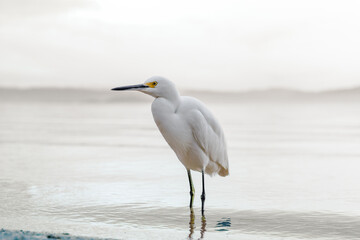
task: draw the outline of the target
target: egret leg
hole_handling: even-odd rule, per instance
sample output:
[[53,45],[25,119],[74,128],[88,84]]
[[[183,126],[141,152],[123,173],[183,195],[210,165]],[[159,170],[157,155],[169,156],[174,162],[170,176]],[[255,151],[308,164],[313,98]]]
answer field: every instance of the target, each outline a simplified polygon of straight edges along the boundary
[[204,174],[204,169],[202,172],[202,193],[201,197],[202,205],[202,214],[204,217],[204,210],[205,194],[205,189]]
[[193,204],[193,202],[195,191],[192,180],[190,169],[187,170],[189,182],[190,188],[190,194],[191,198],[190,199],[190,203],[189,207],[192,208]]

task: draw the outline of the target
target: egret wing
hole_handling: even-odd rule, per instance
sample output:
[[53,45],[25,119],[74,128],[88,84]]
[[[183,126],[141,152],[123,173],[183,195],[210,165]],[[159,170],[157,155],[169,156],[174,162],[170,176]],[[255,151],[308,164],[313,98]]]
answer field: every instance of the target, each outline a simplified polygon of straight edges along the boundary
[[211,164],[209,164],[209,169],[205,169],[206,172],[211,175],[217,173],[222,176],[228,175],[228,160],[226,143],[223,131],[220,125],[210,111],[206,109],[204,105],[200,104],[198,108],[191,111],[191,116],[189,121],[192,131],[193,136],[196,142],[201,149],[208,158]]

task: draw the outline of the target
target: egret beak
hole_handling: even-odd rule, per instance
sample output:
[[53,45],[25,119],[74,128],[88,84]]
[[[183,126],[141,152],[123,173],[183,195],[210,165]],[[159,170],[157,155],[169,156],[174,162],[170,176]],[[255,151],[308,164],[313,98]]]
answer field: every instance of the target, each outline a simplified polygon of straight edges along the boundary
[[130,90],[140,90],[146,88],[150,87],[149,86],[142,84],[138,84],[136,85],[132,85],[120,87],[117,87],[110,90],[114,90],[117,91]]

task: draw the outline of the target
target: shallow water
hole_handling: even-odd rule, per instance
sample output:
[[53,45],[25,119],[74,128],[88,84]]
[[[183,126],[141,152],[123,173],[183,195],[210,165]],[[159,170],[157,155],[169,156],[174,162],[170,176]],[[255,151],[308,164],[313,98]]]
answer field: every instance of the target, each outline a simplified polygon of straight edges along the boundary
[[360,227],[360,103],[306,103],[298,102],[286,103],[272,102],[207,104],[223,125],[228,140],[230,164],[230,177],[205,177],[207,193],[205,219],[200,214],[200,173],[193,173],[196,194],[193,213],[188,209],[189,193],[186,171],[161,136],[152,119],[149,103],[47,103],[17,103],[0,103],[0,228],[55,232],[89,236],[128,239],[188,239],[360,239]]

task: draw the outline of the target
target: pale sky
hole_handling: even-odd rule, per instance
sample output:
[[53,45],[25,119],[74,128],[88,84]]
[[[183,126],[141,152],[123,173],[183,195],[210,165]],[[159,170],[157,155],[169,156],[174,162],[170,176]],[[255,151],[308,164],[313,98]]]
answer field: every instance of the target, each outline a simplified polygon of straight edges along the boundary
[[0,0],[0,86],[33,87],[52,87],[109,88],[123,85],[143,82],[150,76],[161,75],[174,81],[181,89],[240,90],[272,88],[277,87],[310,90],[320,90],[360,86],[360,1],[354,0],[328,1],[304,0],[300,1],[278,0],[238,0],[200,1],[188,0],[179,1],[143,0],[127,1],[111,0]]

